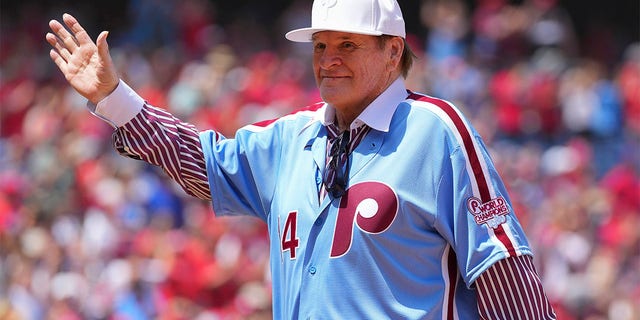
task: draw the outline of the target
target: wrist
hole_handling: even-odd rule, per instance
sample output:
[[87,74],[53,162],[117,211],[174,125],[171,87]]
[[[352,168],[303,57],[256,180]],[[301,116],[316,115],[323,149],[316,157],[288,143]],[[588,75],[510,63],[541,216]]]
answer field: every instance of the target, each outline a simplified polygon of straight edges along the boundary
[[96,103],[90,100],[95,106],[95,113],[102,118],[107,119],[118,127],[124,125],[139,113],[145,103],[145,101],[132,89],[127,85],[124,81],[120,80],[112,91],[106,96],[101,99]]

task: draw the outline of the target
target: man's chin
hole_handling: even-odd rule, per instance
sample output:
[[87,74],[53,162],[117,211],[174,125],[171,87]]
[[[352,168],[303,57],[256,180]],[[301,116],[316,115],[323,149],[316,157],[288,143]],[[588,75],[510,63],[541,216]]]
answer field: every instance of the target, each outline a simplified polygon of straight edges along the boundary
[[349,93],[347,89],[346,91],[344,86],[324,85],[324,84],[319,87],[319,91],[322,98],[326,102],[337,102],[338,99],[344,99]]

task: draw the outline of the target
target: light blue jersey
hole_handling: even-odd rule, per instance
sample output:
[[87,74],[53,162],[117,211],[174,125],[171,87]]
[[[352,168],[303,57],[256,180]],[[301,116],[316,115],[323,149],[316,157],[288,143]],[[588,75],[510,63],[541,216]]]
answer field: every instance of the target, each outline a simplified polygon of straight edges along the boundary
[[403,80],[399,79],[361,114],[354,125],[365,123],[372,128],[351,154],[347,193],[337,200],[329,196],[319,200],[326,154],[327,134],[325,125],[335,111],[323,103],[275,120],[248,126],[239,130],[234,139],[222,139],[213,131],[202,132],[200,136],[204,152],[214,211],[219,215],[253,215],[269,224],[274,319],[478,319],[475,291],[469,288],[480,274],[499,259],[531,253],[525,236],[514,214],[507,192],[478,134],[456,108],[445,101],[406,91]]

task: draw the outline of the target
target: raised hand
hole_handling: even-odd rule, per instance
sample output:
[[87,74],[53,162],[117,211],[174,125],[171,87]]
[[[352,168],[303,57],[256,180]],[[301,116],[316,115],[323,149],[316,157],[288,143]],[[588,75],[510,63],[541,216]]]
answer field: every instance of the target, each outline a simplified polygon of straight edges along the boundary
[[49,25],[53,33],[46,33],[46,40],[53,48],[50,52],[50,57],[62,72],[69,83],[76,91],[93,103],[97,103],[112,92],[117,87],[119,79],[116,69],[111,58],[106,40],[109,32],[105,31],[100,33],[95,44],[85,30],[72,15],[64,13],[63,18],[64,24],[68,27],[68,31],[58,20],[51,20]]

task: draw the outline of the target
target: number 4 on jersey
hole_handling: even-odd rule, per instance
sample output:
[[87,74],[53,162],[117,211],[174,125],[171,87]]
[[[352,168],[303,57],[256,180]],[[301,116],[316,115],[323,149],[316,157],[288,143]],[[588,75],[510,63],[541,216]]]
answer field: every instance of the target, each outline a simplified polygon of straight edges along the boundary
[[296,249],[299,245],[299,240],[297,236],[296,230],[297,222],[297,211],[293,211],[288,214],[284,227],[283,234],[281,238],[281,244],[283,252],[289,250],[290,254],[290,259],[296,259]]

